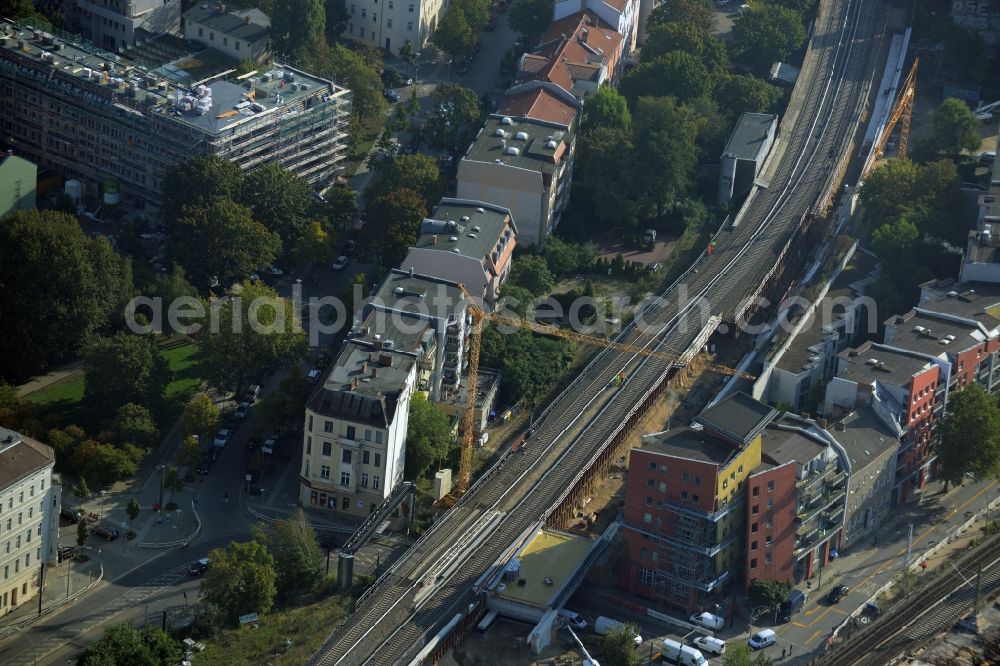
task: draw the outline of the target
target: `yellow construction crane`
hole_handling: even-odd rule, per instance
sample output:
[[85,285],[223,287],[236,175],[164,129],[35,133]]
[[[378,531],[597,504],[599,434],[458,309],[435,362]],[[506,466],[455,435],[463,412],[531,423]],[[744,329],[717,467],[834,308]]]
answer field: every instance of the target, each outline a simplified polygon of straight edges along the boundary
[[[460,464],[457,483],[453,494],[456,499],[467,491],[471,479],[478,372],[483,319],[500,324],[587,344],[629,353],[635,353],[675,363],[681,360],[678,356],[625,343],[617,342],[550,325],[505,316],[482,310],[463,284],[458,284],[465,296],[472,319],[469,347],[468,396],[463,416]],[[757,378],[752,375],[719,364],[706,364],[705,368],[718,373],[753,380]],[[619,376],[615,384],[620,385],[625,377]]]
[[[902,158],[906,156],[910,126],[915,99],[916,85],[916,74],[920,58],[916,58],[901,88],[885,128],[873,153],[876,159],[881,155],[897,123],[901,120],[900,135],[897,153],[898,158]],[[868,166],[869,171],[874,162]]]

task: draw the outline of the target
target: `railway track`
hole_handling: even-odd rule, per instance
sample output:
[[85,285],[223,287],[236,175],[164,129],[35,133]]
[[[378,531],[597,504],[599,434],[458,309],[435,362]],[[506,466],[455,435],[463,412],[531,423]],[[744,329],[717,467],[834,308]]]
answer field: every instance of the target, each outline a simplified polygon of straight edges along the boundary
[[975,582],[980,565],[983,569],[980,584],[980,597],[988,597],[1000,588],[1000,537],[994,537],[979,546],[971,555],[961,560],[926,587],[912,593],[896,605],[897,612],[888,611],[879,621],[844,642],[818,662],[824,666],[884,665],[889,664],[912,648],[920,645],[941,631],[950,627],[971,610],[975,595]]
[[[453,509],[440,520],[360,599],[355,613],[332,634],[313,659],[313,664],[404,664],[418,651],[432,630],[471,600],[471,587],[528,527],[546,516],[674,368],[669,363],[637,354],[605,350],[597,355],[573,382],[536,420],[524,452],[509,455],[482,476]],[[709,314],[729,313],[775,262],[775,248],[786,242],[804,212],[820,194],[821,185],[831,174],[823,168],[831,147],[840,150],[860,109],[866,59],[854,57],[872,36],[874,9],[872,0],[832,0],[817,25],[814,69],[795,128],[783,128],[787,147],[769,188],[755,200],[738,228],[720,234],[716,254],[704,258],[644,312],[642,319],[621,333],[618,340],[680,355],[704,327]],[[454,559],[456,545],[483,527],[483,515],[500,511],[505,517],[490,524],[488,537],[460,562]],[[456,564],[430,581],[428,573],[443,556]],[[629,379],[615,392],[606,387],[623,370]]]

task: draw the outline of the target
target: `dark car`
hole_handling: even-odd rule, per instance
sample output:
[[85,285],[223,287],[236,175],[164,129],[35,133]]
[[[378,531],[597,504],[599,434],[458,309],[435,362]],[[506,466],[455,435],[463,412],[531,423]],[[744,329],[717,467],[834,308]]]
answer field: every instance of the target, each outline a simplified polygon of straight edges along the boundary
[[389,88],[401,87],[405,82],[403,75],[398,71],[387,66],[382,72],[381,77],[384,84]]
[[831,604],[835,604],[841,601],[850,591],[848,586],[842,585],[837,585],[828,593],[828,600]]
[[60,517],[71,524],[79,523],[82,518],[82,513],[79,509],[75,509],[66,507],[61,509],[60,513]]
[[259,447],[260,443],[260,439],[256,437],[250,437],[247,442],[247,450],[251,452],[256,451]]
[[204,574],[209,565],[209,558],[203,558],[194,562],[187,568],[190,575],[196,576]]
[[400,98],[399,94],[394,90],[390,89],[383,90],[384,97],[391,103],[399,102]]
[[460,74],[464,74],[468,72],[470,64],[470,60],[464,60],[457,66],[457,72]]
[[110,541],[116,540],[119,536],[119,531],[114,528],[110,528],[102,525],[95,528],[93,532],[96,535]]
[[346,241],[341,250],[340,254],[347,257],[351,257],[353,253],[356,248],[357,243],[353,240]]

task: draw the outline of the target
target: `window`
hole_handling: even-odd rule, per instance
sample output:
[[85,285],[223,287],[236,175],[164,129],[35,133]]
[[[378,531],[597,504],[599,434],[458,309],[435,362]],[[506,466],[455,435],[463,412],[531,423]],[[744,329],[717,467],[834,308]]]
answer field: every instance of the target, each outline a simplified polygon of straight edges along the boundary
[[199,37],[203,37],[203,28],[199,27],[198,30],[198,35]]
[[693,494],[692,497],[692,502],[697,503],[699,503],[700,499],[699,495],[697,494]]
[[768,492],[773,492],[775,489],[775,484],[773,480],[769,480],[767,483],[767,488]]
[[326,420],[324,424],[324,432],[331,433],[333,432],[333,422],[329,420]]
[[743,472],[743,465],[740,465],[738,468],[738,473],[742,474]]
[[644,585],[650,586],[654,584],[655,580],[655,572],[651,570],[640,568],[639,571],[639,575],[640,583]]
[[666,483],[662,481],[658,483],[658,488],[659,492],[663,493],[666,492]]
[[758,515],[760,511],[760,509],[759,504],[756,504],[752,506],[752,515]]
[[701,480],[699,475],[698,477],[697,474],[694,478],[694,484],[697,486],[701,484]]
[[765,546],[768,547],[772,546],[773,544],[772,536],[771,535],[767,535],[765,539]]
[[413,24],[412,22],[408,22],[407,25],[407,31],[412,31],[413,29]]
[[350,14],[353,16],[355,13],[355,4],[352,3],[350,7]]
[[649,512],[644,512],[643,515],[643,522],[647,524],[651,524],[652,522],[652,516]]
[[342,463],[347,464],[352,464],[352,457],[353,452],[349,449],[344,449],[342,452]]
[[374,11],[373,14],[373,23],[377,23],[377,15]]
[[751,532],[756,534],[759,530],[759,523],[757,522],[753,522],[751,528]]
[[724,490],[728,488],[728,479],[723,479],[722,487]]
[[372,477],[372,486],[373,490],[378,490],[380,486],[380,478],[377,474]]
[[409,4],[408,8],[408,12],[413,14],[415,5],[413,4]]
[[759,497],[760,493],[760,487],[755,485],[752,489],[752,497]]
[[682,475],[682,481],[687,482],[691,481],[688,472],[683,472]]
[[210,41],[214,41],[214,32],[209,31],[209,37]]
[[641,535],[642,541],[644,541],[648,542],[650,539],[650,535],[645,533],[642,533]]
[[392,28],[392,19],[387,19],[387,26],[388,28]]
[[329,479],[331,474],[331,470],[330,466],[326,465],[322,465],[320,473],[321,478]]
[[758,549],[758,542],[759,541],[755,540],[751,542],[751,551],[757,551]]
[[310,461],[305,459],[304,464],[304,475],[307,479],[310,475]]
[[668,469],[667,465],[663,464],[661,464],[660,467],[660,472],[663,473],[667,473]]
[[361,475],[361,486],[365,488],[367,488],[369,483],[369,477],[368,473],[362,472]]
[[343,486],[350,486],[351,480],[351,476],[350,472],[341,471],[340,484]]
[[646,498],[645,496],[645,505],[648,506],[652,506],[653,502],[652,497],[647,496]]
[[383,433],[380,431],[376,431],[375,434],[375,441],[378,445],[383,443]]
[[394,4],[393,0],[389,0],[388,3],[388,9],[390,10],[394,9]]
[[772,553],[770,552],[765,552],[765,563],[767,564],[771,564],[772,562]]
[[311,436],[307,436],[306,449],[306,453],[307,455],[311,455],[311,449],[312,441]]
[[330,457],[332,454],[332,442],[323,442],[322,453],[323,457]]
[[365,429],[365,433],[364,437],[365,441],[372,441],[372,431],[369,429]]
[[225,37],[223,39],[223,44],[224,46],[228,46],[228,39],[229,38]]
[[686,491],[681,491],[680,495],[682,500],[688,501],[688,492]]
[[773,509],[773,499],[770,499],[770,497],[767,501],[767,505],[766,505],[768,509]]
[[240,50],[240,41],[236,40],[238,41],[235,41],[235,48],[237,51]]
[[767,527],[773,527],[773,518],[772,516],[768,516],[765,522]]
[[650,478],[651,479],[647,479],[647,487],[649,488],[653,488],[655,484],[655,483],[654,479]]
[[758,560],[756,558],[752,558],[750,562],[750,569],[756,569]]
[[640,559],[646,559],[648,556],[648,549],[643,547],[640,551]]
[[346,431],[346,437],[353,440],[356,439],[356,430],[354,426],[347,426]]
[[312,431],[313,429],[313,416],[309,414],[308,423],[308,430]]
[[345,510],[349,510],[350,506],[350,499],[347,497],[343,497],[342,500],[342,509]]
[[375,453],[374,454],[374,462],[373,464],[375,468],[380,467],[381,459],[381,454],[377,452]]
[[657,468],[657,464],[654,462],[650,462],[649,465],[649,470],[651,471],[655,471]]

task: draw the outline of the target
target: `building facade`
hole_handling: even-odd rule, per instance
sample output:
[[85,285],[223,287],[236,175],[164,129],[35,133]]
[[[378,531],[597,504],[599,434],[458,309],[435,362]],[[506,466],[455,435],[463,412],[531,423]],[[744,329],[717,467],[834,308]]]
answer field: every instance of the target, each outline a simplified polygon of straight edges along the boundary
[[4,428],[0,428],[0,544],[4,545],[0,553],[0,566],[3,576],[0,592],[0,615],[4,615],[35,598],[39,594],[43,580],[43,564],[56,562],[61,494],[59,486],[53,483],[54,450],[48,446]]
[[[345,6],[349,15],[344,37],[371,45],[398,55],[401,49],[408,40],[415,51],[419,51],[429,40],[446,8],[447,4],[444,0],[377,0],[373,3],[364,2],[357,0],[346,0]],[[474,31],[478,31],[483,26],[472,26]]]
[[265,163],[276,163],[316,185],[327,183],[343,168],[351,106],[350,91],[277,62],[266,72],[236,79],[214,79],[193,89],[137,63],[5,21],[0,24],[0,127],[3,139],[20,155],[82,184],[83,195],[104,196],[108,203],[120,202],[134,209],[156,214],[162,205],[163,180],[172,164],[199,154],[221,155],[247,171]]
[[539,80],[556,84],[579,99],[595,92],[603,84],[616,81],[623,64],[623,36],[594,13],[588,10],[566,16],[553,22],[536,47],[522,56],[518,68],[518,79],[522,81]]
[[81,35],[103,50],[115,52],[124,47],[132,45],[149,36],[172,32],[178,27],[182,4],[181,0],[62,0],[62,6],[70,31]]
[[624,45],[624,55],[629,55],[635,50],[639,31],[639,0],[556,0],[553,7],[553,20],[557,22],[569,16],[586,11],[591,12],[609,25],[622,36]]
[[0,160],[0,220],[18,210],[30,210],[35,208],[37,187],[37,165],[10,152]]
[[270,18],[258,9],[240,9],[232,8],[221,2],[207,2],[194,5],[182,15],[180,22],[181,32],[185,39],[201,44],[206,47],[215,49],[238,61],[249,59],[257,61],[263,58],[269,51]]
[[721,157],[718,197],[719,204],[724,204],[749,192],[764,164],[772,146],[777,132],[778,117],[772,114],[748,113],[742,115],[727,144]]

